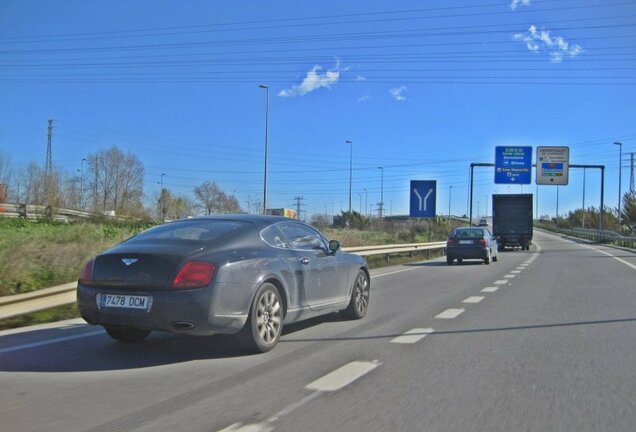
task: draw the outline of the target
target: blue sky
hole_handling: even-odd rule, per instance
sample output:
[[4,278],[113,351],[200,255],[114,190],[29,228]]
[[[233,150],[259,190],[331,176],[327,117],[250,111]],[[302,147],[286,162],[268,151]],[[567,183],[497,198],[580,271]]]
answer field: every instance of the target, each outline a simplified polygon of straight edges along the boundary
[[[86,155],[113,145],[135,153],[146,166],[145,191],[148,197],[157,192],[162,172],[165,186],[176,193],[188,193],[205,180],[216,181],[226,192],[235,194],[243,206],[262,198],[265,94],[258,84],[270,85],[268,207],[292,207],[295,196],[303,196],[307,213],[347,210],[349,185],[349,140],[353,141],[353,208],[380,202],[381,176],[379,165],[384,167],[385,214],[407,214],[410,179],[438,180],[437,213],[446,214],[452,185],[452,213],[466,213],[469,163],[494,161],[494,150],[497,145],[570,146],[571,163],[606,165],[606,206],[617,206],[618,150],[613,141],[623,141],[623,152],[636,152],[636,3],[632,1],[519,0],[431,1],[214,2],[206,1],[1,1],[0,5],[0,148],[17,164],[45,160],[47,119],[54,118],[53,161],[73,173]],[[490,193],[521,192],[521,186],[494,185],[492,168],[475,171],[475,211],[478,200],[482,214]],[[560,213],[582,206],[582,170],[571,170],[569,186],[560,188]],[[555,214],[556,188],[539,187],[539,214]],[[599,172],[587,172],[586,205],[599,205]],[[628,155],[623,156],[623,192],[629,187]],[[535,185],[525,185],[522,190],[535,192]]]

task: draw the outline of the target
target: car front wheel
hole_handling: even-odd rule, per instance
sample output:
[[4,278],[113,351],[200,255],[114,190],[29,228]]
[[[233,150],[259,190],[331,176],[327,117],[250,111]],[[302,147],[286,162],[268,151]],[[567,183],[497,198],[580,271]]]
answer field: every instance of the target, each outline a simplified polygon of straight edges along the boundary
[[259,288],[254,298],[248,319],[244,327],[238,335],[238,340],[245,349],[251,352],[262,353],[269,351],[276,345],[282,332],[283,324],[283,312],[282,301],[278,289],[270,283],[266,283]]

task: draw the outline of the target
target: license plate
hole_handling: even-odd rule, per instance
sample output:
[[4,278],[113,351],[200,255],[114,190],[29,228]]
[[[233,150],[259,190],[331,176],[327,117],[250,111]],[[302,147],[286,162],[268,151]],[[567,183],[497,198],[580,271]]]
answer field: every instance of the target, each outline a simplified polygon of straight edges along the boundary
[[149,309],[150,304],[149,297],[145,296],[127,295],[101,294],[97,300],[99,308],[115,308],[138,309],[144,310]]
[[471,240],[461,240],[460,239],[459,244],[473,244],[473,241]]

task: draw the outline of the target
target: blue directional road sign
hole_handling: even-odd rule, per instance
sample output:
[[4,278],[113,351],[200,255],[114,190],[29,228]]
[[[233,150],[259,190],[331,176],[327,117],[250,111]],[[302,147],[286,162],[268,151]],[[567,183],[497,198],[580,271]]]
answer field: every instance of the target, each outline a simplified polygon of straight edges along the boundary
[[410,217],[419,218],[434,218],[436,215],[436,180],[411,180],[410,185]]
[[528,146],[497,146],[495,154],[495,183],[500,184],[531,184],[532,155],[532,147]]

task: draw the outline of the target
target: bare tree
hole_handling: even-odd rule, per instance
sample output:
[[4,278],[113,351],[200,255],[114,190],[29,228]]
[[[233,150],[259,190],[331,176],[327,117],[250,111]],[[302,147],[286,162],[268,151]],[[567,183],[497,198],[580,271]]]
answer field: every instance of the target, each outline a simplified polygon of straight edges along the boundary
[[101,212],[109,210],[114,210],[116,214],[137,215],[143,208],[142,204],[144,168],[139,159],[132,153],[125,154],[115,146],[107,150],[101,150],[87,158],[89,166],[89,177],[92,177],[89,186],[95,212]]
[[222,191],[216,183],[207,181],[202,184],[194,188],[194,194],[204,212],[208,215],[220,212],[222,195],[224,195]]
[[222,192],[219,202],[219,213],[238,213],[243,212],[238,201],[234,196],[229,196]]
[[207,181],[194,188],[195,197],[199,203],[199,207],[203,210],[205,214],[222,213],[240,213],[242,210],[238,201],[234,196],[229,196],[214,182]]
[[0,202],[3,202],[7,197],[11,185],[12,175],[12,168],[10,162],[10,157],[3,152],[0,151]]

